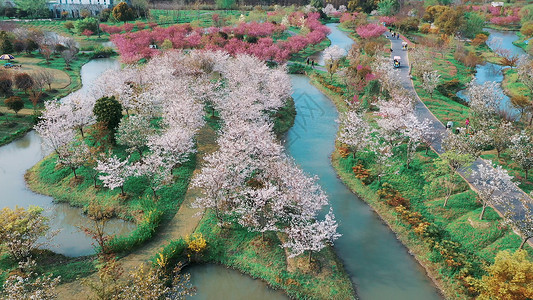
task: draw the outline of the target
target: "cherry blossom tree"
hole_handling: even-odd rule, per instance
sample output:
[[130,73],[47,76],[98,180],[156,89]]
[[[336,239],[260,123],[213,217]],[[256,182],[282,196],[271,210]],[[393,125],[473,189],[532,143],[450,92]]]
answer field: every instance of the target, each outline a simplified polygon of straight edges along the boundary
[[519,247],[519,249],[523,249],[523,247],[528,240],[533,237],[533,209],[530,202],[526,199],[520,199],[518,207],[512,204],[510,204],[508,199],[503,199],[498,203],[504,207],[504,224],[508,224],[518,231],[522,237],[522,242]]
[[329,3],[325,6],[327,7],[322,8],[322,10],[325,14],[329,16],[333,15],[338,12],[337,11],[334,6],[330,3]]
[[41,300],[56,299],[57,297],[56,287],[60,284],[61,276],[56,277],[52,274],[45,275],[36,273],[35,271],[36,267],[36,262],[30,258],[27,261],[19,262],[18,272],[13,272],[13,275],[9,276],[3,285],[3,289],[0,293],[0,297],[3,299],[39,299]]
[[491,144],[496,150],[498,159],[500,159],[500,156],[503,151],[508,148],[511,143],[511,139],[515,131],[512,124],[510,122],[502,121],[497,127],[491,128],[487,131],[487,133],[491,139]]
[[387,27],[386,29],[383,25],[373,24],[375,23],[369,23],[371,24],[361,25],[356,28],[357,35],[358,34],[361,38],[366,39],[375,38],[380,36],[387,31]]
[[341,115],[340,121],[340,125],[341,129],[339,135],[339,141],[345,144],[349,147],[352,152],[354,159],[356,154],[356,153],[372,145],[374,141],[374,136],[376,132],[363,118],[362,114],[355,111],[349,111]]
[[129,157],[124,160],[120,160],[116,155],[114,155],[104,160],[98,160],[96,168],[97,171],[102,174],[99,178],[103,183],[103,185],[111,190],[113,190],[118,187],[121,189],[121,195],[125,196],[124,188],[123,186],[128,177],[130,177],[132,174],[130,166],[128,165]]
[[417,147],[424,141],[427,136],[431,134],[431,122],[428,118],[421,121],[412,113],[405,115],[403,120],[404,120],[403,134],[408,138],[407,142],[406,153],[406,168],[409,168],[410,163],[412,159],[413,155],[416,151]]
[[143,155],[143,150],[148,142],[149,137],[154,134],[154,130],[152,127],[148,118],[142,115],[133,115],[126,118],[123,118],[120,123],[117,132],[117,140],[118,144],[124,145],[129,147],[128,150],[130,152],[138,152],[141,158]]
[[475,158],[480,156],[483,149],[486,145],[490,144],[490,137],[483,130],[479,130],[472,134],[466,134],[464,128],[462,131],[460,128],[460,134],[454,134],[448,131],[443,133],[442,144],[444,151],[455,151],[461,154],[468,154]]
[[378,102],[379,112],[376,114],[382,118],[377,118],[377,123],[379,126],[383,137],[388,141],[391,146],[395,146],[395,144],[403,135],[403,130],[405,126],[405,120],[413,115],[413,101],[409,97],[403,96],[395,96],[389,101],[381,99]]
[[431,72],[427,72],[423,73],[421,83],[424,90],[429,93],[431,98],[433,97],[433,93],[434,91],[437,87],[440,81],[440,74],[438,74],[438,71],[429,71]]
[[76,93],[68,97],[64,101],[65,105],[70,105],[70,109],[66,109],[67,113],[67,117],[71,123],[72,128],[79,130],[82,138],[84,137],[84,133],[83,128],[95,123],[95,117],[93,111],[94,104],[96,100],[95,98],[86,97],[82,97],[80,93]]
[[62,150],[63,148],[73,142],[75,138],[75,133],[73,129],[72,118],[68,116],[68,111],[64,105],[62,105],[57,101],[49,101],[45,103],[45,109],[41,117],[41,121],[34,127],[35,129],[43,139],[43,147],[55,151],[61,159]]
[[76,141],[77,142],[72,142],[64,147],[61,147],[59,152],[58,159],[58,163],[59,163],[68,167],[72,170],[75,179],[78,179],[76,171],[79,167],[83,166],[88,158],[89,154],[89,148],[84,142],[80,142]]
[[482,220],[487,206],[500,202],[506,197],[506,194],[513,184],[511,181],[512,178],[505,169],[500,166],[493,167],[491,161],[487,160],[485,164],[478,164],[478,170],[474,170],[471,177],[474,178],[474,184],[477,188],[478,198],[482,204],[482,210],[479,219]]
[[153,194],[154,200],[157,200],[157,196],[156,192],[166,185],[170,183],[172,179],[172,175],[170,166],[165,162],[161,156],[156,153],[148,156],[132,165],[130,169],[131,174],[135,176],[143,176],[147,177],[149,181],[149,185],[151,189]]
[[343,49],[337,45],[334,45],[327,48],[323,51],[323,54],[324,60],[334,62],[340,59],[345,56],[346,56],[347,52]]
[[516,163],[518,163],[525,173],[525,180],[529,179],[528,178],[528,173],[531,168],[533,168],[533,142],[530,135],[527,131],[523,130],[521,132],[516,134],[512,136],[510,148],[511,156]]
[[469,100],[470,111],[472,115],[473,126],[479,129],[484,129],[489,128],[495,125],[496,118],[498,114],[503,95],[498,90],[498,83],[494,82],[486,82],[480,85],[472,81],[469,86],[466,93]]
[[308,260],[311,264],[311,256],[312,252],[318,252],[328,245],[333,243],[341,235],[336,232],[337,226],[332,210],[330,210],[323,221],[316,221],[300,224],[292,224],[286,231],[289,240],[281,246],[290,249],[290,253],[289,258],[301,255],[306,251],[308,251]]

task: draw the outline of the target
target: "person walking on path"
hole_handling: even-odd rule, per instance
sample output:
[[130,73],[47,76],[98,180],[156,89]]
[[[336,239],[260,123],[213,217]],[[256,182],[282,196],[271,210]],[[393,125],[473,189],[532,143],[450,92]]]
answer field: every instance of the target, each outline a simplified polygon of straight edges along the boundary
[[314,70],[314,67],[315,63],[313,59],[311,62],[312,63],[312,67]]
[[309,65],[310,61],[309,56],[306,60],[306,64]]
[[465,125],[467,134],[469,131],[468,132],[469,127],[469,122],[470,124],[469,118],[466,118]]

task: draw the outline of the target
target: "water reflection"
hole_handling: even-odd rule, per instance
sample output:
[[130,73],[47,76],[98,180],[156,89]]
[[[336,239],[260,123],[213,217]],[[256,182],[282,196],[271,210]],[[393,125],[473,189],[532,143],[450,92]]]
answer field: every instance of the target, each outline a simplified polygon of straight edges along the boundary
[[197,287],[198,291],[197,295],[190,298],[195,300],[220,299],[245,300],[255,299],[253,300],[280,300],[289,298],[281,291],[278,291],[268,288],[264,282],[242,274],[234,270],[225,268],[217,265],[203,265],[190,267],[186,271],[191,273],[191,281],[192,285]]

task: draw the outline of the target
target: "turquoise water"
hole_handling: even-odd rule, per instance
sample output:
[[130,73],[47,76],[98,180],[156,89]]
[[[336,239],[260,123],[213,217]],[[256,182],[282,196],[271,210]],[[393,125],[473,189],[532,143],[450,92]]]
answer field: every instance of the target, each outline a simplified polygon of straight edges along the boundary
[[286,150],[306,172],[312,175],[318,175],[320,184],[328,195],[339,225],[338,231],[343,235],[335,243],[335,249],[356,286],[357,292],[361,299],[441,299],[437,291],[423,269],[408,252],[391,231],[368,206],[348,189],[337,176],[330,162],[330,156],[334,149],[334,142],[338,127],[336,121],[338,113],[332,102],[310,83],[307,77],[299,75],[291,75],[297,114],[295,125],[287,134]]

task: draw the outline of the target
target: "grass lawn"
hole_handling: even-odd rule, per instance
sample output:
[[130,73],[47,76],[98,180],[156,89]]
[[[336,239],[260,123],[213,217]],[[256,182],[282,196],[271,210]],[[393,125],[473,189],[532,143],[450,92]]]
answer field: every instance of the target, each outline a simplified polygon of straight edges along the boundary
[[34,125],[34,117],[30,115],[17,115],[10,113],[0,113],[0,146],[8,143],[15,139],[24,135],[27,131],[31,130]]
[[[492,262],[498,251],[508,249],[513,251],[519,247],[521,238],[500,222],[500,218],[492,208],[487,208],[484,220],[478,220],[482,205],[477,202],[476,195],[463,180],[458,186],[447,204],[443,209],[444,191],[440,188],[430,188],[428,179],[425,174],[435,168],[434,161],[438,155],[431,150],[427,156],[424,149],[419,149],[408,170],[405,166],[405,144],[395,150],[396,155],[379,183],[373,175],[364,183],[356,177],[351,167],[360,164],[372,174],[376,160],[374,154],[358,154],[355,160],[350,155],[344,158],[336,151],[332,157],[333,164],[342,180],[355,192],[376,210],[404,243],[424,265],[448,298],[470,298],[460,278],[461,272],[466,272],[478,278],[484,274],[483,266]],[[468,115],[468,107],[451,99],[436,90],[432,98],[420,88],[420,83],[415,79],[415,85],[421,97],[435,115],[443,122],[452,120],[461,124]],[[443,83],[456,78],[459,84],[466,84],[471,79],[471,70],[453,59],[453,54],[448,54],[443,58],[436,56],[434,66],[441,74]],[[344,88],[338,77],[334,76],[334,83],[319,79],[323,75],[316,73],[312,82],[333,99],[340,112],[346,109],[346,105],[334,86]],[[386,182],[410,203],[409,208],[403,213],[387,203],[376,194]],[[533,258],[533,248],[526,246],[529,255]]]

